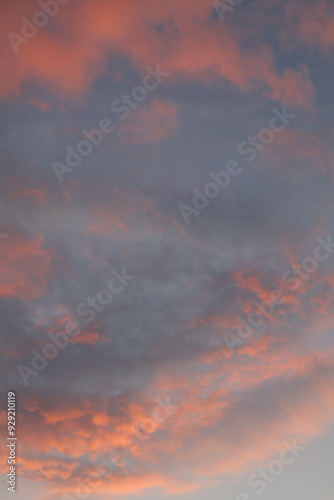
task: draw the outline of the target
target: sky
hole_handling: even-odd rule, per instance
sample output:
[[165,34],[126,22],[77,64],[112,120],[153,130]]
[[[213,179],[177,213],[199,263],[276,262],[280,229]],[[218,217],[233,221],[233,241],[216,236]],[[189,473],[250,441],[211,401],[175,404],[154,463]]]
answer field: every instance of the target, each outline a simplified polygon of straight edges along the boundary
[[[0,92],[1,133],[0,266],[1,353],[1,499],[13,498],[7,474],[13,474],[17,500],[256,500],[295,500],[332,499],[334,440],[334,339],[333,335],[334,237],[334,126],[333,115],[334,3],[328,0],[14,0],[2,4],[0,20],[2,66]],[[7,392],[16,394],[15,475],[9,464]]]

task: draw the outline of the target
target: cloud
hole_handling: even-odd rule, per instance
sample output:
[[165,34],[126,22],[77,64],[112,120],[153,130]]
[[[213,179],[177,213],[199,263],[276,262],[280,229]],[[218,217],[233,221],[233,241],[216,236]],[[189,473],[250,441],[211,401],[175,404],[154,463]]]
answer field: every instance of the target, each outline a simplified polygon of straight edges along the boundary
[[[99,498],[108,499],[110,495],[195,492],[231,475],[236,478],[276,456],[282,441],[297,438],[308,443],[324,433],[333,422],[333,308],[334,260],[332,254],[294,290],[281,277],[313,253],[317,236],[334,235],[330,103],[314,73],[314,53],[321,68],[328,71],[331,14],[321,0],[313,18],[310,3],[297,1],[245,2],[222,23],[214,14],[210,0],[158,1],[72,0],[15,55],[8,40],[2,46],[3,73],[2,108],[5,118],[2,195],[0,215],[1,231],[9,234],[0,244],[2,341],[0,357],[5,377],[0,389],[3,398],[9,386],[17,391],[20,421],[20,480],[23,488],[33,490],[32,498],[56,499],[64,492],[74,493],[78,480],[93,478],[96,461],[107,460],[112,451],[123,451],[126,464],[116,463],[106,478],[91,485]],[[116,130],[59,185],[50,166],[65,156],[65,147],[80,142],[83,128],[92,130],[106,114],[112,100],[141,82],[146,65],[171,73],[152,98],[140,104],[124,122],[118,120]],[[177,208],[209,181],[209,172],[222,170],[231,159],[238,160],[243,170],[187,227]],[[238,144],[268,124],[277,100],[299,111],[292,127],[278,134],[250,165],[238,152]],[[25,387],[17,369],[18,364],[31,365],[34,349],[41,353],[51,333],[62,332],[67,321],[76,321],[82,331]],[[240,328],[240,319],[254,311],[254,301],[266,301],[277,287],[285,293],[271,314],[231,353],[223,336]],[[90,325],[77,312],[78,306],[105,288],[114,270],[124,270],[137,278],[102,309]],[[6,4],[0,26],[5,39],[9,30],[20,32],[22,15],[31,18],[39,5],[31,1]],[[165,420],[150,426],[157,405],[169,399],[175,409]],[[1,412],[1,428],[5,433],[6,415]],[[137,447],[128,438],[141,436]]]
[[[10,44],[4,45],[2,52],[5,67],[2,97],[13,94],[20,95],[24,86],[35,85],[63,99],[70,98],[74,100],[84,98],[93,82],[104,73],[107,60],[116,53],[128,58],[141,73],[148,64],[155,66],[158,62],[164,70],[170,72],[172,80],[177,81],[181,78],[195,79],[211,85],[222,79],[232,83],[244,91],[264,87],[268,96],[295,107],[312,107],[314,90],[305,66],[295,70],[287,67],[280,76],[275,67],[273,50],[265,43],[247,49],[241,48],[230,27],[225,24],[223,30],[220,21],[210,22],[212,11],[211,4],[201,0],[195,6],[189,1],[181,4],[175,0],[156,5],[150,0],[146,0],[139,5],[128,1],[122,2],[100,0],[98,9],[89,1],[79,2],[73,1],[64,7],[49,24],[58,28],[53,30],[42,29],[29,43],[21,47],[19,53],[15,54]],[[32,4],[19,3],[17,13],[10,7],[6,8],[7,23],[1,27],[3,33],[9,23],[18,28],[18,11],[32,10]],[[76,12],[79,8],[80,16]]]
[[7,237],[6,244],[2,246],[1,267],[1,278],[0,293],[1,297],[15,297],[21,299],[31,299],[39,297],[45,294],[49,283],[51,267],[52,253],[43,247],[43,237],[41,234],[37,235],[31,240],[25,238],[18,234],[13,234]]
[[285,3],[285,29],[282,30],[282,39],[284,48],[289,50],[289,46],[305,45],[314,50],[320,49],[320,51],[328,57],[330,57],[330,53],[334,43],[334,37],[332,28],[334,20],[333,4],[328,0],[323,0],[319,1],[315,4],[309,1],[305,2],[297,1]]

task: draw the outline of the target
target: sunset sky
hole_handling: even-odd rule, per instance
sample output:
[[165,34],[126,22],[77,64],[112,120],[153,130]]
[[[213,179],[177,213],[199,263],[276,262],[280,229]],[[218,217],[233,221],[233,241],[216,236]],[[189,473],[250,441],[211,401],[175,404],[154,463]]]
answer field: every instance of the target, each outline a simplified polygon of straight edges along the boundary
[[[334,420],[334,188],[334,72],[334,1],[328,0],[159,0],[11,0],[1,5],[1,151],[0,246],[1,375],[1,499],[14,498],[7,488],[7,392],[15,391],[17,399],[17,500],[256,500],[333,500]],[[273,470],[266,481],[257,476],[262,469]],[[263,493],[253,484],[256,480],[265,485]],[[302,451],[287,452],[287,443]]]

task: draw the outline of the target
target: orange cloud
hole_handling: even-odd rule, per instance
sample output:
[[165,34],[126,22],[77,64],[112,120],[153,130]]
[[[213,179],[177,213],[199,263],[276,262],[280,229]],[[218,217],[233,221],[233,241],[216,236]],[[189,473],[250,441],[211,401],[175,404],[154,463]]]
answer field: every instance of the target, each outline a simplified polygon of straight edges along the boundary
[[10,179],[6,184],[6,189],[8,194],[11,199],[16,200],[20,199],[31,198],[39,204],[45,204],[47,200],[51,198],[55,198],[55,195],[48,191],[44,188],[36,187],[31,187],[26,185],[22,182],[17,179]]
[[285,27],[281,35],[281,40],[285,49],[289,50],[296,45],[303,44],[315,49],[319,48],[330,57],[330,51],[334,44],[334,33],[333,29],[334,23],[334,13],[331,0],[320,0],[315,4],[301,1],[285,2]]
[[[216,83],[220,77],[247,91],[255,87],[263,88],[267,96],[294,106],[311,107],[314,96],[314,90],[305,67],[284,70],[280,76],[275,67],[273,52],[267,44],[257,44],[255,48],[242,49],[231,28],[226,23],[223,30],[221,21],[209,22],[212,15],[212,5],[204,0],[197,0],[196,5],[190,0],[181,3],[177,0],[160,3],[147,0],[138,3],[127,0],[121,3],[114,0],[101,0],[97,3],[86,0],[78,2],[71,0],[50,22],[50,29],[41,29],[33,39],[20,47],[19,53],[15,54],[9,42],[3,45],[1,54],[4,66],[3,71],[2,97],[21,94],[23,84],[26,88],[31,81],[61,98],[68,97],[79,99],[85,96],[94,79],[105,72],[107,58],[112,54],[120,53],[129,58],[143,74],[146,66],[160,64],[162,69],[171,73],[170,79],[177,82],[182,78],[195,78],[207,84]],[[16,32],[21,30],[20,13],[29,12],[32,16],[34,3],[19,2],[16,11],[6,4],[4,15],[6,23],[2,22],[0,27],[3,37],[7,35],[9,25]],[[119,76],[110,74],[112,80]]]
[[[254,353],[248,352],[248,356],[256,355],[256,362],[250,363],[240,358],[236,367],[230,359],[216,370],[198,373],[193,372],[183,377],[171,372],[155,377],[154,392],[167,387],[173,403],[178,399],[177,410],[164,422],[158,423],[157,428],[131,450],[132,460],[141,465],[139,475],[129,462],[121,471],[112,466],[109,476],[95,483],[90,480],[96,470],[93,464],[97,456],[106,455],[124,444],[122,436],[134,433],[134,428],[152,416],[154,407],[145,393],[133,403],[124,397],[112,398],[88,394],[77,396],[73,399],[54,398],[47,409],[42,396],[27,394],[21,396],[20,447],[21,480],[28,478],[40,482],[47,482],[53,490],[74,492],[78,480],[86,480],[97,493],[105,494],[109,492],[123,494],[141,491],[156,487],[170,493],[199,489],[204,482],[218,474],[241,474],[275,456],[280,451],[281,443],[292,436],[307,442],[326,430],[332,419],[334,401],[332,388],[333,378],[332,351],[314,360],[314,355],[298,356],[282,344],[279,351],[269,353],[263,344]],[[268,410],[268,405],[276,405],[270,419],[262,423],[261,408],[246,405],[246,412],[241,412],[238,406],[239,395],[248,390],[255,391],[263,384],[280,379],[287,380],[277,398],[263,403],[263,409]],[[168,460],[179,463],[178,474],[173,473],[173,482],[168,467],[164,467]],[[298,385],[298,397],[290,399],[294,380]],[[80,467],[82,456],[89,457],[90,464]],[[220,376],[219,383],[214,390],[212,385]],[[111,402],[117,411],[111,411]]]
[[327,138],[322,138],[309,131],[303,130],[284,130],[275,136],[273,143],[263,151],[263,155],[272,163],[277,173],[283,176],[295,177],[303,175],[307,166],[320,171],[332,178],[334,167],[334,155],[329,144],[332,140],[332,134],[328,134]]
[[111,341],[106,336],[101,334],[97,332],[83,331],[78,335],[74,338],[69,340],[71,343],[75,343],[89,345],[94,345],[98,343],[99,342],[103,342],[107,343]]
[[18,298],[27,300],[36,298],[42,296],[47,290],[52,254],[43,247],[43,236],[38,234],[34,240],[27,240],[22,236],[17,234],[13,234],[8,236],[1,248],[0,281],[0,296],[5,297]]

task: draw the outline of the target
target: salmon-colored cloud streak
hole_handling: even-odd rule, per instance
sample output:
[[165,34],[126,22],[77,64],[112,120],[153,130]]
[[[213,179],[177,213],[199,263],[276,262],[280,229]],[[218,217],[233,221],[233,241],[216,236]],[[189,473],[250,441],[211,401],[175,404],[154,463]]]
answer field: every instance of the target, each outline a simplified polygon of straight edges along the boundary
[[[70,97],[74,99],[84,97],[95,78],[104,72],[107,53],[123,53],[142,73],[147,64],[155,65],[159,63],[164,70],[170,72],[172,80],[195,78],[205,83],[214,83],[220,78],[228,81],[244,90],[250,90],[258,85],[266,88],[267,95],[291,106],[311,107],[314,96],[314,90],[305,65],[298,70],[287,68],[280,76],[275,67],[273,51],[265,42],[252,48],[242,50],[229,25],[222,26],[218,18],[214,23],[210,21],[213,11],[212,5],[205,0],[197,0],[196,4],[189,0],[181,4],[176,0],[158,3],[151,0],[143,0],[139,3],[128,0],[121,3],[116,0],[99,0],[98,6],[89,0],[78,1],[72,0],[68,5],[64,6],[51,23],[53,30],[43,29],[28,43],[21,46],[17,55],[9,42],[2,47],[3,72],[2,95],[21,94],[23,87],[28,87],[31,83],[63,98]],[[28,2],[18,2],[15,10],[8,4],[5,14],[6,21],[2,21],[0,28],[4,36],[10,25],[14,31],[21,29],[19,12],[34,14],[34,1]]]
[[33,240],[29,240],[18,234],[13,234],[7,236],[6,244],[1,246],[2,254],[0,272],[1,279],[0,284],[0,297],[13,297],[21,299],[31,299],[39,297],[45,294],[49,282],[50,270],[50,266],[52,258],[52,253],[43,247],[43,235],[37,235]]

